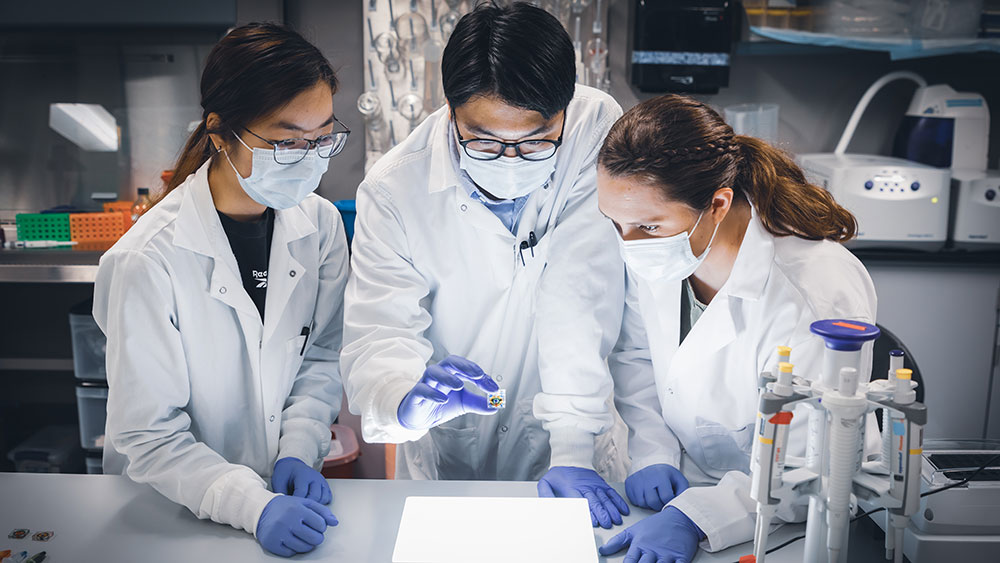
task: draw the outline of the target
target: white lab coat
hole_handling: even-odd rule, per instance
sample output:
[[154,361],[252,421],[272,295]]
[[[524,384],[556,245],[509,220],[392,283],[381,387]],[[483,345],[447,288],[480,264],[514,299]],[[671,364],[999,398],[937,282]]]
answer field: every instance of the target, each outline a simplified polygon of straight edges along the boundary
[[[316,468],[330,447],[330,424],[339,412],[342,390],[339,372],[343,293],[349,268],[347,245],[339,212],[326,200],[313,194],[297,207],[275,213],[264,324],[243,283],[207,184],[208,163],[144,215],[101,260],[95,287],[94,317],[108,338],[107,367],[109,387],[104,464],[105,473],[124,473],[137,482],[148,483],[166,497],[189,508],[194,514],[255,533],[260,512],[273,497],[265,482],[278,458],[295,457]],[[312,328],[307,343],[302,327]]]
[[[680,282],[639,282],[630,274],[621,338],[609,360],[616,387],[616,405],[629,427],[629,448],[633,473],[655,463],[667,463],[680,468],[693,486],[669,503],[688,515],[708,536],[702,547],[713,552],[752,539],[756,505],[749,497],[749,463],[758,399],[757,380],[760,373],[777,365],[777,345],[790,345],[796,374],[816,379],[822,362],[824,342],[809,332],[811,322],[834,317],[875,323],[876,295],[872,281],[862,264],[841,245],[830,241],[809,241],[793,237],[775,237],[766,231],[754,213],[729,278],[679,347]],[[808,408],[795,409],[788,449],[790,456],[804,456]],[[777,516],[782,521],[802,521],[807,499],[795,497],[779,505]],[[869,420],[866,449],[871,452],[879,450],[878,430]],[[870,345],[862,349],[869,371],[861,375],[866,382],[870,376]]]
[[[352,269],[346,295],[344,350],[342,356],[345,385],[352,411],[361,415],[363,436],[369,442],[403,443],[397,450],[398,478],[536,480],[555,464],[595,468],[612,478],[624,478],[624,443],[619,451],[606,432],[613,426],[612,383],[606,363],[619,331],[624,295],[624,270],[612,227],[599,213],[596,198],[596,154],[607,132],[623,111],[610,95],[579,85],[568,109],[563,144],[555,154],[555,174],[547,186],[530,194],[514,235],[481,203],[470,197],[471,179],[458,167],[458,147],[447,107],[437,111],[373,167],[359,189]],[[397,407],[428,366],[454,353],[477,363],[506,390],[507,407],[495,416],[465,415],[427,431],[408,431],[397,422]],[[533,250],[519,250],[532,231],[538,240]],[[599,443],[600,453],[595,456],[595,435]]]

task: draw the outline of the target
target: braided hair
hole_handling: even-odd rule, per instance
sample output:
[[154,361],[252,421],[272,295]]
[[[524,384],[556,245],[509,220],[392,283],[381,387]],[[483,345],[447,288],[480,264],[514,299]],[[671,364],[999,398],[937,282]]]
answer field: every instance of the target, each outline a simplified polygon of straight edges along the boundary
[[755,209],[765,229],[775,236],[794,236],[811,240],[827,239],[842,242],[855,238],[858,226],[853,215],[835,202],[828,192],[808,182],[802,171],[788,154],[756,138],[736,134],[717,112],[699,101],[681,95],[665,95],[645,101],[628,111],[611,129],[599,153],[598,165],[611,176],[635,178],[660,189],[667,200],[681,202],[696,211],[707,210],[717,189],[727,187],[733,189],[735,197],[748,201]]

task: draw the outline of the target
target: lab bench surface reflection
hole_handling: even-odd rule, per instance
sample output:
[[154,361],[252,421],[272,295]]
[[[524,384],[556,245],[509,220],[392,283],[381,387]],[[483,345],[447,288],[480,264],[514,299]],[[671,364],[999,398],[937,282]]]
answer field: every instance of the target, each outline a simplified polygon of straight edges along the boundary
[[[168,501],[148,486],[137,484],[122,476],[0,473],[0,548],[33,553],[45,550],[51,563],[141,561],[148,563],[187,561],[278,561],[286,559],[266,554],[252,536],[231,527],[197,519],[186,508]],[[290,560],[390,563],[406,496],[472,496],[533,497],[537,494],[534,482],[330,480],[334,495],[332,510],[341,524],[327,530],[325,542],[312,552]],[[852,536],[851,561],[878,561],[881,550],[878,541],[865,531]],[[748,543],[714,554],[700,552],[695,562],[733,562],[752,551]],[[56,532],[49,542],[7,539],[6,535],[16,528]],[[802,544],[801,540],[767,557],[769,563],[801,562]],[[771,546],[802,533],[803,525],[787,526],[772,534]],[[625,528],[621,525],[609,530],[595,528],[595,548]],[[631,515],[625,518],[625,527],[651,512],[633,508]],[[599,561],[621,562],[625,551]],[[622,485],[614,487],[624,496]]]

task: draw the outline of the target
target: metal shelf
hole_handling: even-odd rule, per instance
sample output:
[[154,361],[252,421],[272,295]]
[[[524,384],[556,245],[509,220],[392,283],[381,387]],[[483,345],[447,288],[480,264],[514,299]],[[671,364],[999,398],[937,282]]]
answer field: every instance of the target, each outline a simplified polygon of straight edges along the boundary
[[17,249],[0,251],[0,282],[19,283],[94,283],[102,251],[54,249]]
[[49,358],[0,358],[0,371],[49,371],[54,372],[67,371],[74,372],[74,363],[72,359]]
[[896,249],[862,248],[852,248],[851,251],[864,263],[902,263],[941,266],[955,265],[964,266],[975,266],[1000,267],[1000,251],[996,250],[984,251],[968,251],[953,249],[945,249],[933,252],[911,251]]
[[[850,37],[796,30],[764,27],[750,27],[750,32],[757,37],[764,37],[766,41],[745,41],[742,45],[745,54],[811,54],[826,51],[851,50],[885,52],[894,60],[922,58],[946,55],[977,53],[1000,54],[1000,39],[987,39],[977,38],[955,39],[886,38],[880,37]],[[788,45],[788,49],[775,45],[768,45],[768,43],[783,43]]]

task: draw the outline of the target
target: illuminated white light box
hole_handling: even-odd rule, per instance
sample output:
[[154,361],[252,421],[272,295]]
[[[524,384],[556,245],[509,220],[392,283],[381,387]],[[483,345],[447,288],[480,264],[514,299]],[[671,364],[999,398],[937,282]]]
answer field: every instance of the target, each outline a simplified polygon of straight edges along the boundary
[[587,500],[577,498],[496,498],[474,497],[414,497],[406,498],[392,559],[393,563],[527,563],[598,563],[597,548]]
[[119,138],[116,119],[105,108],[97,104],[63,103],[50,104],[49,124],[52,129],[84,150],[100,152],[116,152],[119,148]]

